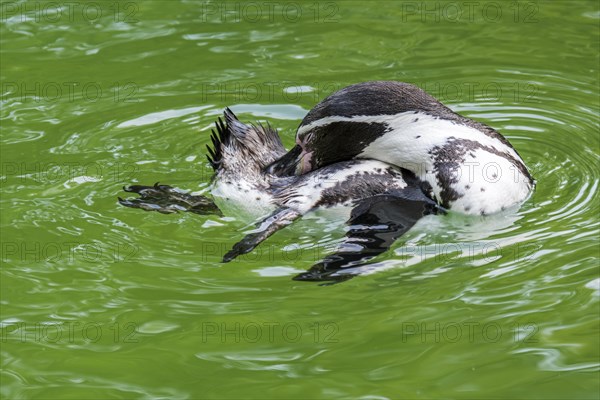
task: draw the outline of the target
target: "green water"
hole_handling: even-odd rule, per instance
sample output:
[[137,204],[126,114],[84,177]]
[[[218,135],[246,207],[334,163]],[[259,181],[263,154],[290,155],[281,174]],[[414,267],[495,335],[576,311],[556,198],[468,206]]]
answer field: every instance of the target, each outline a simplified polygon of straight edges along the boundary
[[[600,298],[598,217],[599,91],[599,7],[596,1],[444,2],[212,2],[187,1],[1,2],[2,239],[1,308],[2,398],[64,399],[139,398],[197,399],[202,398],[478,398],[598,398]],[[270,121],[290,147],[300,120],[322,97],[350,83],[381,79],[415,82],[456,111],[491,125],[508,137],[526,161],[538,183],[534,195],[517,211],[496,217],[427,216],[378,260],[383,271],[327,287],[290,280],[333,248],[344,232],[309,217],[274,235],[256,251],[229,264],[218,263],[223,253],[241,237],[247,220],[150,213],[118,206],[122,185],[158,181],[191,190],[207,189],[211,173],[204,156],[211,125],[226,105],[244,121]]]

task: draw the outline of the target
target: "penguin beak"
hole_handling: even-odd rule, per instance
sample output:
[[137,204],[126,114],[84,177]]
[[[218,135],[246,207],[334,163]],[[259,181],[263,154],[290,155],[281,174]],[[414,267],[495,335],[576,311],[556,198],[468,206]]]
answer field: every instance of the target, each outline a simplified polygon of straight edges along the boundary
[[304,153],[302,148],[298,145],[296,145],[287,153],[279,159],[275,161],[266,167],[266,172],[279,176],[287,176],[301,174],[303,170],[303,163]]
[[312,166],[311,162],[312,158],[312,152],[307,152],[303,150],[301,154],[299,156],[299,161],[296,168],[296,174],[299,175],[309,172],[312,170]]

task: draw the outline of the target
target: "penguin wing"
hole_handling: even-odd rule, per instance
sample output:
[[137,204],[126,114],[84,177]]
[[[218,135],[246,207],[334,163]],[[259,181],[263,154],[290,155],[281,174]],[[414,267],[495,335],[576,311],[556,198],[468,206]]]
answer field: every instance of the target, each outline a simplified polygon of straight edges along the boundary
[[297,275],[292,279],[300,281],[328,281],[336,283],[349,279],[366,271],[364,267],[367,261],[388,250],[397,239],[411,228],[422,216],[439,211],[434,203],[423,195],[408,195],[402,191],[399,195],[389,194],[378,195],[361,200],[355,205],[347,222],[350,227],[336,252],[328,256],[310,268],[307,272]]

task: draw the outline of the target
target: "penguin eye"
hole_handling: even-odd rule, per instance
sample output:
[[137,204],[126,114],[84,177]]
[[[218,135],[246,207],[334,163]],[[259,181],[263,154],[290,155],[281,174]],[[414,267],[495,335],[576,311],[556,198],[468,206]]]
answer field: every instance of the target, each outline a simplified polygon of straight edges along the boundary
[[311,142],[313,138],[314,134],[314,131],[310,131],[304,138],[302,142],[303,142],[304,146],[305,145]]

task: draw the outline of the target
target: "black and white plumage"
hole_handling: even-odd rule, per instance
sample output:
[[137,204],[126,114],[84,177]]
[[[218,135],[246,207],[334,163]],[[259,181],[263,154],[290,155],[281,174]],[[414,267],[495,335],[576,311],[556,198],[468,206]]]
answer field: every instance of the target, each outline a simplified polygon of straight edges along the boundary
[[294,279],[305,280],[343,280],[356,274],[355,268],[388,249],[396,239],[412,227],[423,215],[451,210],[469,214],[491,214],[523,202],[533,189],[534,182],[520,156],[503,136],[490,127],[457,114],[417,87],[406,83],[381,81],[356,84],[336,92],[314,107],[304,118],[297,131],[296,146],[286,153],[277,132],[269,126],[242,124],[228,108],[224,113],[225,122],[217,122],[208,158],[215,171],[211,193],[219,207],[206,197],[187,195],[166,185],[131,186],[125,190],[141,194],[141,199],[118,200],[126,206],[162,212],[187,211],[198,213],[250,214],[263,217],[255,229],[238,242],[224,257],[225,262],[250,251],[275,232],[312,210],[343,205],[352,208],[348,222],[350,226],[338,250]]
[[[376,160],[355,160],[338,162],[300,176],[277,176],[264,171],[266,167],[285,154],[285,150],[276,131],[269,126],[244,124],[227,108],[224,113],[225,122],[220,120],[216,123],[217,131],[213,133],[208,159],[215,171],[211,193],[221,208],[227,210],[226,214],[251,214],[264,217],[254,230],[233,246],[223,259],[227,262],[242,254],[248,253],[271,235],[312,210],[340,206],[352,208],[348,222],[350,227],[337,252],[325,258],[306,273],[296,276],[296,280],[344,280],[354,275],[350,267],[357,266],[387,250],[395,239],[412,227],[423,215],[439,212],[437,205],[426,196],[420,182],[412,173]],[[200,213],[198,204],[205,206],[207,214],[213,213],[216,206],[206,207],[206,197],[189,195],[189,199],[182,199],[182,193],[165,185],[149,186],[129,186],[126,191],[139,193],[141,198],[130,200],[119,199],[121,205],[166,213],[178,210]]]
[[303,174],[330,164],[351,159],[376,159],[411,171],[422,181],[430,185],[433,198],[445,208],[467,214],[491,214],[523,202],[533,189],[534,182],[519,154],[503,136],[490,127],[455,113],[421,89],[408,83],[385,81],[376,81],[351,85],[326,98],[308,113],[298,128],[295,148],[268,167],[269,172],[281,175]]

